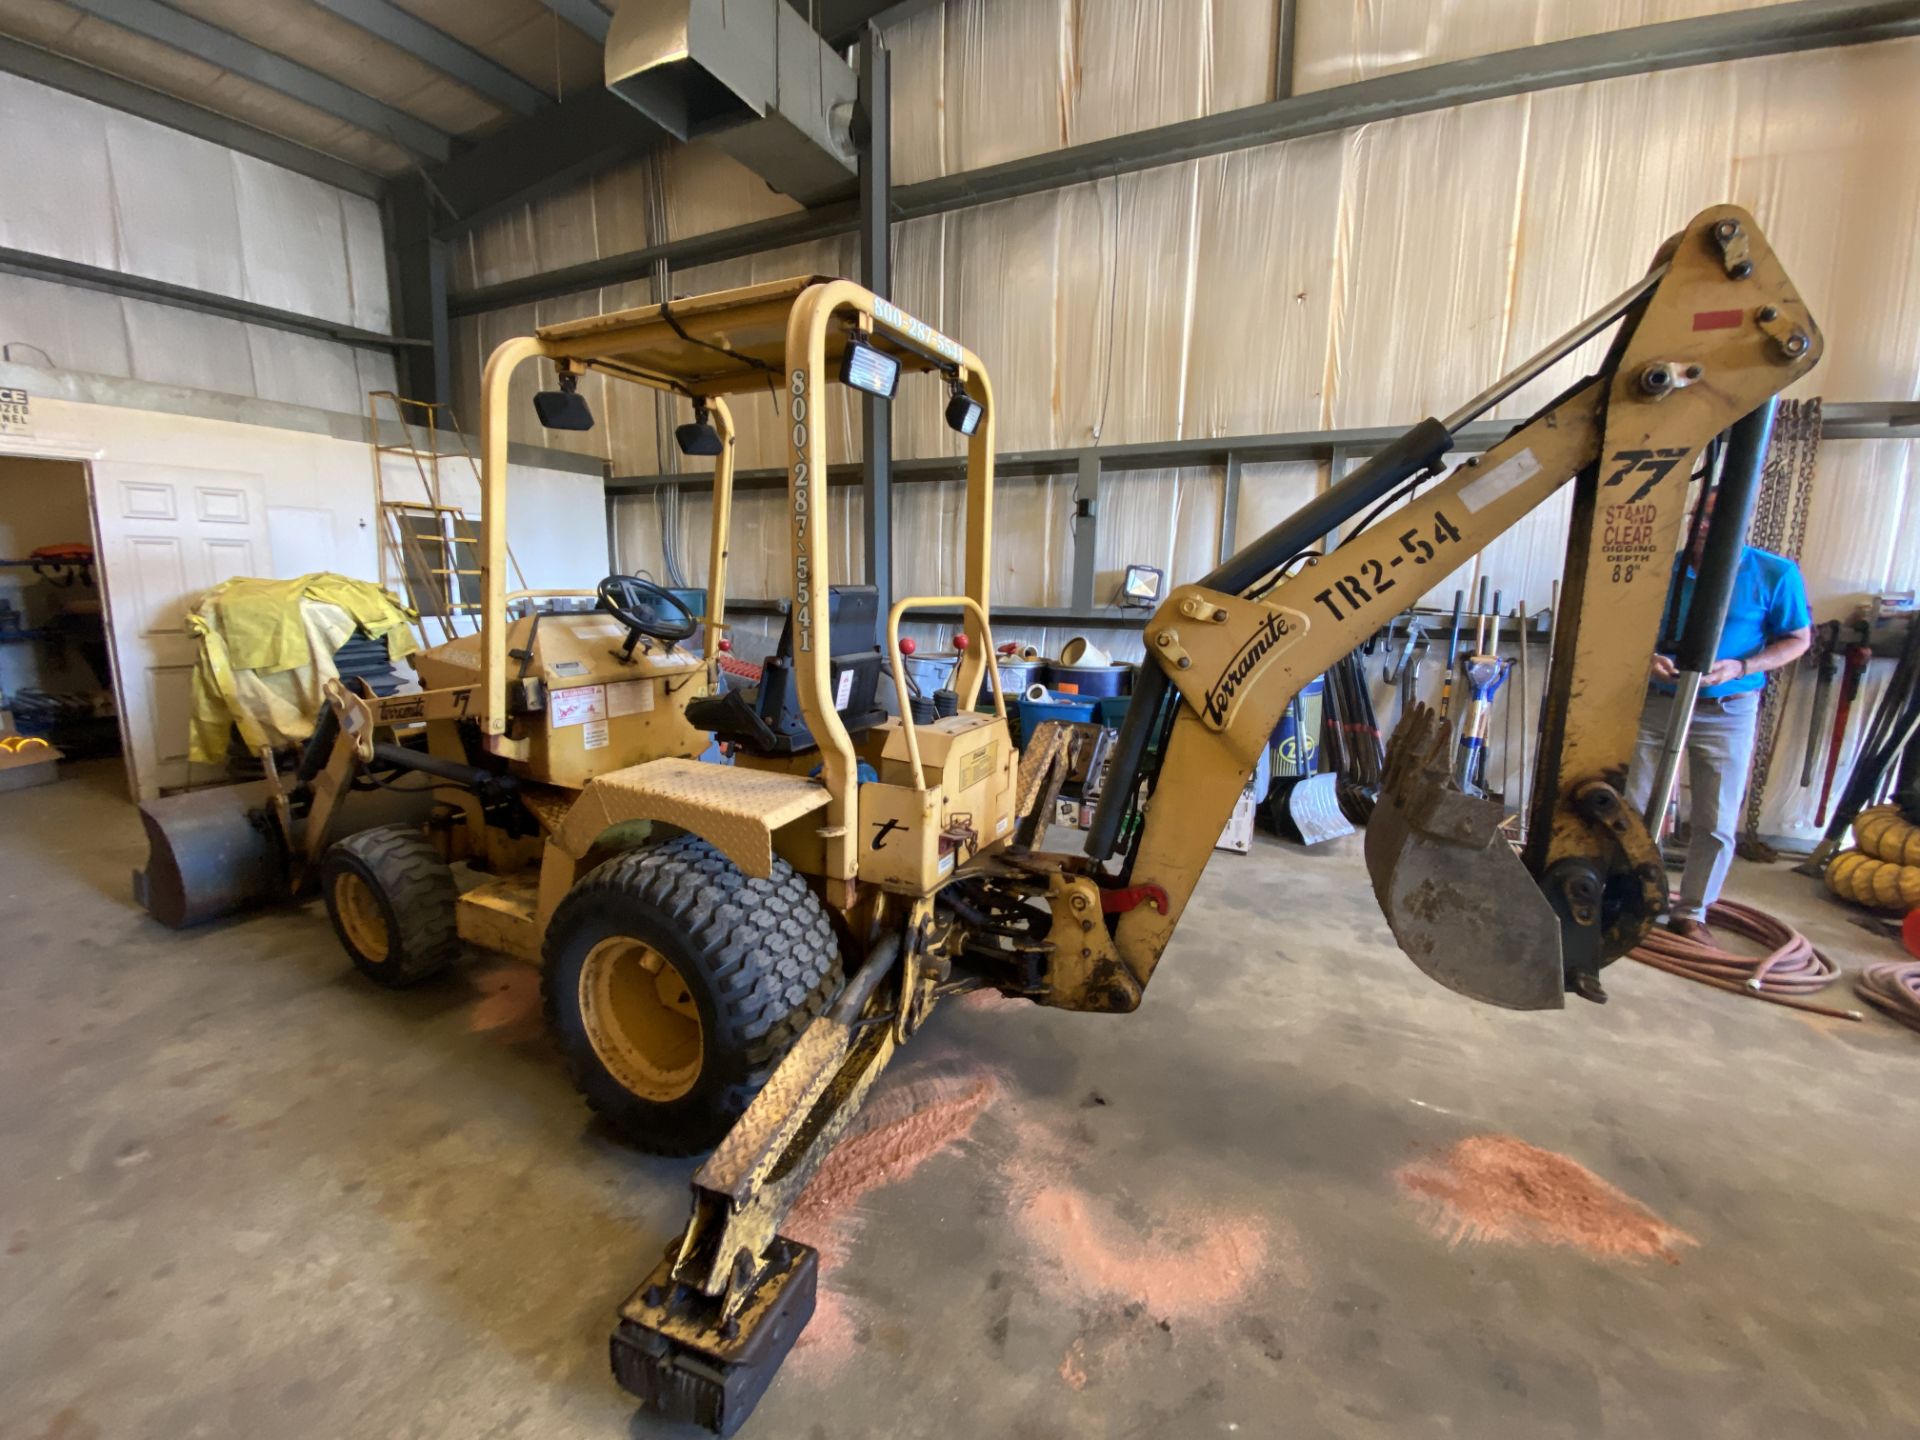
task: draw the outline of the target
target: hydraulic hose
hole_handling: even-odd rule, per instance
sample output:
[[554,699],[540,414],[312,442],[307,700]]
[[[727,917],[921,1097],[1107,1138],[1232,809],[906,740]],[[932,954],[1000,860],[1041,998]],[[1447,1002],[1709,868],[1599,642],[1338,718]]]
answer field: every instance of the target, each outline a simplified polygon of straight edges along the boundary
[[1855,989],[1859,997],[1908,1028],[1920,1031],[1920,962],[1887,962],[1870,966],[1856,978]]
[[1863,1018],[1859,1012],[1814,1004],[1804,998],[1836,980],[1839,968],[1798,931],[1754,907],[1723,900],[1710,906],[1707,923],[1767,947],[1767,953],[1757,958],[1655,929],[1629,954],[1635,960],[1674,975],[1735,993],[1826,1015],[1857,1020]]

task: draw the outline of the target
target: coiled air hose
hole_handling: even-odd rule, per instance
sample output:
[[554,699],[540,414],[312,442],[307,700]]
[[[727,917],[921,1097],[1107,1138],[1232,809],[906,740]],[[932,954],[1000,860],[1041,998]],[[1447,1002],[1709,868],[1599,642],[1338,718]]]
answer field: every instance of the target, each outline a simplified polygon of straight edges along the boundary
[[1651,931],[1630,954],[1633,959],[1675,975],[1730,992],[1837,1018],[1862,1020],[1861,1012],[1816,1004],[1804,998],[1831,983],[1839,974],[1838,967],[1792,927],[1756,908],[1724,899],[1709,906],[1707,923],[1767,947],[1767,953],[1759,957],[1734,952],[1658,929]]
[[1907,1027],[1920,1032],[1920,962],[1889,962],[1870,966],[1856,978],[1855,989],[1860,998]]

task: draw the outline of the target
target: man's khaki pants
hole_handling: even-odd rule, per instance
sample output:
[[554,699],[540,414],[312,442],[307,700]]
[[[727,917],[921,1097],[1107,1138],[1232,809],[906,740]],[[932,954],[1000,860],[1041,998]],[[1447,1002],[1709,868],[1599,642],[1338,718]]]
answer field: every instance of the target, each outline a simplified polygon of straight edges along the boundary
[[[1752,760],[1760,694],[1755,691],[1717,699],[1702,698],[1696,705],[1686,745],[1685,772],[1690,798],[1690,837],[1678,900],[1672,906],[1672,916],[1704,921],[1708,906],[1718,899],[1735,852],[1735,836]],[[1629,774],[1627,801],[1636,813],[1644,813],[1651,791],[1673,697],[1650,693],[1641,717],[1635,755]]]

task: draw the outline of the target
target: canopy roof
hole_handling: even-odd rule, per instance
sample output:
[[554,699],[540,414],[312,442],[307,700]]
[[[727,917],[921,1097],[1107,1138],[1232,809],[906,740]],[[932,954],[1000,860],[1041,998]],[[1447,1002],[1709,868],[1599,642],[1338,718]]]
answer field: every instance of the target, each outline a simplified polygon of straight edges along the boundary
[[[785,374],[788,319],[795,301],[809,287],[833,277],[799,276],[539,327],[535,333],[551,353],[695,394],[728,394],[762,389]],[[935,370],[953,363],[887,325],[883,314],[864,338],[875,347],[899,359],[905,372]],[[826,356],[830,374],[836,372],[854,316],[847,325],[834,325],[827,334]]]

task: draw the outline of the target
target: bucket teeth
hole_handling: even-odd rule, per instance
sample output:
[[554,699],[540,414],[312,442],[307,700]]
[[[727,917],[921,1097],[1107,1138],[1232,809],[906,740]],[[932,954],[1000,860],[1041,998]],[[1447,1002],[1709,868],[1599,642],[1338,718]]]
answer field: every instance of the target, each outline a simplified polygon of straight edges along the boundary
[[1424,771],[1436,771],[1442,779],[1446,775],[1451,752],[1452,730],[1450,722],[1425,703],[1416,703],[1396,729],[1386,751],[1383,790],[1391,788],[1411,774]]
[[1500,802],[1462,791],[1451,777],[1453,727],[1450,722],[1425,705],[1418,705],[1396,731],[1388,748],[1381,801],[1394,800],[1402,814],[1415,828],[1461,844],[1484,846],[1495,835],[1505,816]]

